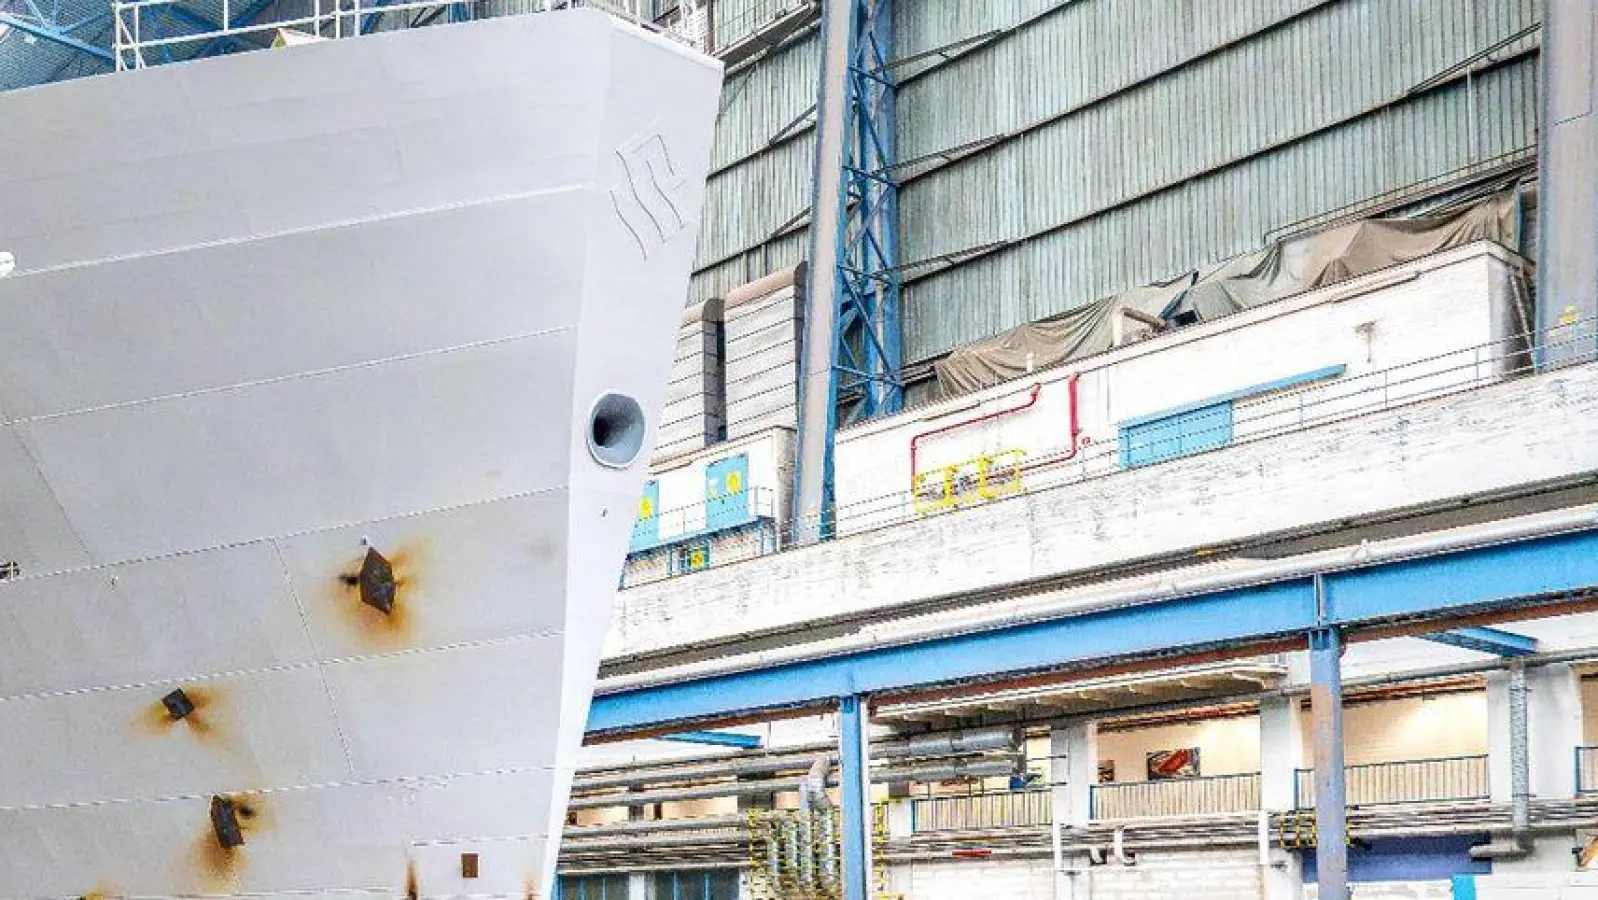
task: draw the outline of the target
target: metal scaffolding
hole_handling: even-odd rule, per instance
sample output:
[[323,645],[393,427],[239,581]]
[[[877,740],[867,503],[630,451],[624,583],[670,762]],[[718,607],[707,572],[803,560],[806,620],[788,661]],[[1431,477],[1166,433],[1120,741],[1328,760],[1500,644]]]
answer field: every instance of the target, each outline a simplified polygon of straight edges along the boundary
[[855,418],[864,419],[899,412],[903,402],[898,235],[898,187],[891,169],[895,162],[895,81],[888,62],[892,41],[892,15],[888,0],[855,0],[846,81],[844,147],[836,286],[838,309],[838,398],[853,404]]

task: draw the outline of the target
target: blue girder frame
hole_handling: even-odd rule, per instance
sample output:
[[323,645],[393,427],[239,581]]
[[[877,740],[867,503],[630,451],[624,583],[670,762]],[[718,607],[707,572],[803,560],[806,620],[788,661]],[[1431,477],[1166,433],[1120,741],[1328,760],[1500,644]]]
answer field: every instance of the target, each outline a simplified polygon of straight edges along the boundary
[[1431,621],[1446,630],[1451,619],[1557,603],[1598,591],[1598,528],[1347,569],[1324,575],[1324,602],[1318,602],[1313,578],[1297,576],[1245,587],[870,650],[605,694],[595,697],[587,726],[592,736],[625,737],[693,723],[737,720],[750,714],[831,706],[840,698],[862,694],[909,695],[948,685],[1156,657],[1177,659],[1219,649],[1304,639],[1319,628],[1359,629]]

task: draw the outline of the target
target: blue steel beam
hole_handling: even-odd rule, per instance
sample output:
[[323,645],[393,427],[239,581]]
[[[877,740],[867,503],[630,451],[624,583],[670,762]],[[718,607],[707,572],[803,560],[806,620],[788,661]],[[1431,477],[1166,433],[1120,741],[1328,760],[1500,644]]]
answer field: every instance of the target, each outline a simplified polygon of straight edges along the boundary
[[745,749],[760,749],[763,745],[763,740],[760,736],[712,731],[690,731],[666,735],[662,735],[659,739],[668,741]]
[[1349,569],[1324,575],[1324,603],[1318,603],[1313,578],[1302,577],[895,646],[599,695],[593,702],[587,729],[600,736],[646,733],[674,723],[726,720],[757,712],[819,707],[841,697],[865,693],[904,693],[972,680],[1013,676],[1155,656],[1178,656],[1304,637],[1319,627],[1359,628],[1419,620],[1442,620],[1535,605],[1598,589],[1598,530],[1585,530]]
[[1537,652],[1538,643],[1535,638],[1500,629],[1476,626],[1472,626],[1421,636],[1425,640],[1444,645],[1510,658],[1530,655]]
[[5,25],[20,32],[42,39],[109,63],[114,63],[114,57],[108,49],[92,44],[69,34],[59,27],[34,22],[8,14],[0,13],[0,25]]

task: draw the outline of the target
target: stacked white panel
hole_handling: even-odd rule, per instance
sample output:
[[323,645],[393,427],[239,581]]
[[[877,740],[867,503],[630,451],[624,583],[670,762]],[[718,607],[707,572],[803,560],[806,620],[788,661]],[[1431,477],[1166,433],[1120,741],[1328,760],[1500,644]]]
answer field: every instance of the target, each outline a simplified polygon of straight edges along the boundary
[[671,378],[654,456],[659,461],[701,449],[719,440],[725,425],[725,406],[720,342],[721,306],[719,301],[711,300],[686,310],[678,334]]
[[727,435],[730,440],[744,437],[770,427],[797,427],[799,354],[803,309],[796,280],[790,276],[768,290],[769,278],[732,293],[727,302],[725,342]]

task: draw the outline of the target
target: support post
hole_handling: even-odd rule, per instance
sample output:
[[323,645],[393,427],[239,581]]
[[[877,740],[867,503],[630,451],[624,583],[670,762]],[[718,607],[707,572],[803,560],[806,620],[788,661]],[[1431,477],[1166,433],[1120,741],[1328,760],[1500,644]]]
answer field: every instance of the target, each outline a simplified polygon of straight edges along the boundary
[[1317,880],[1320,900],[1344,900],[1347,896],[1347,830],[1342,718],[1342,691],[1340,665],[1342,642],[1340,633],[1334,628],[1322,628],[1311,633],[1309,643],[1311,668],[1312,738],[1314,743]]
[[1537,319],[1541,365],[1551,367],[1586,362],[1598,348],[1598,60],[1598,0],[1547,0],[1542,32],[1541,73],[1542,133],[1539,148]]
[[[1286,814],[1295,811],[1297,772],[1304,762],[1301,706],[1298,697],[1263,697],[1260,702],[1260,806],[1268,827],[1270,813]],[[1302,896],[1302,873],[1297,856],[1270,847],[1270,836],[1268,830],[1262,839],[1260,859],[1263,900],[1299,900]]]
[[1086,860],[1079,855],[1067,855],[1063,848],[1066,829],[1082,829],[1093,821],[1092,792],[1097,780],[1097,721],[1078,721],[1054,726],[1050,731],[1051,845],[1053,859],[1055,900],[1067,900],[1086,895]]
[[843,866],[842,870],[843,900],[866,900],[870,896],[871,862],[870,846],[872,830],[869,797],[869,743],[867,731],[867,698],[858,695],[843,698],[840,704],[839,728],[841,773]]
[[854,0],[824,0],[822,7],[822,45],[819,83],[808,262],[801,353],[796,471],[791,534],[795,544],[804,546],[824,539],[829,534],[832,501],[833,437],[836,421],[838,322],[836,284],[840,235],[845,214],[840,187],[843,175],[848,79],[852,40]]

